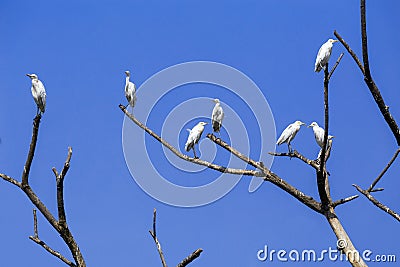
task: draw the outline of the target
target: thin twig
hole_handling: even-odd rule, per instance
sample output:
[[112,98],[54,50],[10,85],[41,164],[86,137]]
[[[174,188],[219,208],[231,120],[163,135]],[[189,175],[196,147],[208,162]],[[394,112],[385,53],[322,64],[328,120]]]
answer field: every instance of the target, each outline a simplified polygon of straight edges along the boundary
[[272,183],[288,193],[307,206],[316,212],[321,213],[322,211],[321,207],[321,203],[320,203],[291,185],[274,173],[264,166],[262,162],[257,163],[257,162],[244,155],[235,149],[230,146],[219,138],[215,138],[215,136],[211,135],[206,135],[210,140],[222,147],[231,153],[235,156],[262,171],[265,176],[263,178],[264,180]]
[[37,142],[38,133],[41,117],[40,113],[34,118],[32,136],[29,150],[26,162],[24,166],[24,167],[22,175],[22,185],[24,186],[28,184],[28,179],[30,171],[30,169],[33,159]]
[[351,196],[346,198],[343,198],[333,202],[332,205],[332,207],[336,207],[336,206],[344,204],[358,198],[360,196],[356,195]]
[[369,192],[371,192],[374,188],[376,185],[387,171],[393,163],[397,157],[400,152],[400,147],[399,150],[398,148],[389,162],[386,166],[378,176],[373,182],[367,190]]
[[384,188],[375,188],[370,191],[372,193],[373,192],[377,192],[384,191]]
[[362,45],[363,60],[364,66],[362,66],[360,61],[350,47],[335,30],[335,35],[344,46],[356,62],[364,76],[364,80],[372,95],[378,107],[386,122],[390,128],[396,140],[398,146],[400,146],[400,130],[395,120],[392,115],[389,111],[389,107],[385,103],[379,89],[375,83],[371,75],[369,66],[368,51],[368,47],[366,27],[366,17],[365,0],[360,0],[361,25]]
[[194,260],[200,256],[200,254],[204,251],[200,248],[198,249],[192,253],[178,264],[176,267],[184,267],[186,266]]
[[154,207],[153,216],[153,230],[149,230],[149,232],[153,239],[156,245],[163,267],[167,267],[167,265],[164,256],[161,246],[161,245],[156,235],[156,210]]
[[131,114],[127,110],[124,105],[119,105],[120,109],[127,115],[129,119],[153,137],[172,152],[181,159],[216,170],[220,172],[238,175],[254,176],[261,177],[264,175],[259,172],[252,170],[235,169],[222,166],[215,164],[199,159],[190,157],[181,153],[175,148],[167,142],[138,120]]
[[5,174],[1,173],[0,172],[0,177],[4,180],[10,183],[15,185],[16,186],[21,188],[21,186],[22,186],[20,182],[19,182],[13,178]]
[[397,220],[400,221],[400,215],[392,210],[388,207],[381,203],[376,199],[366,190],[364,190],[357,185],[353,184],[354,187],[361,193],[365,196],[376,206],[390,215]]
[[309,165],[315,169],[318,170],[319,166],[320,165],[316,163],[316,161],[308,159],[297,151],[295,150],[291,153],[284,153],[268,152],[268,154],[278,157],[288,157],[292,158],[292,157],[300,159],[300,160]]

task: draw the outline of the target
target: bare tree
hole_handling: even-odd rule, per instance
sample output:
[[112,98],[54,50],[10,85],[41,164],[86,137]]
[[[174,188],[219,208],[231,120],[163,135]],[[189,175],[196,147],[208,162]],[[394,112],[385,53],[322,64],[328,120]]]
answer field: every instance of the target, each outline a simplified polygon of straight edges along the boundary
[[[228,151],[233,155],[256,168],[256,170],[238,169],[231,168],[184,155],[176,148],[171,145],[138,120],[131,114],[127,110],[123,105],[118,106],[127,115],[129,119],[171,151],[177,156],[182,159],[220,172],[241,175],[262,177],[264,181],[272,183],[289,194],[309,208],[325,217],[328,223],[336,236],[338,249],[347,256],[352,266],[357,267],[367,266],[354,246],[348,234],[343,227],[342,224],[335,211],[336,207],[343,204],[358,198],[358,194],[333,201],[330,194],[329,173],[326,168],[326,163],[329,158],[331,146],[325,145],[333,140],[328,140],[329,126],[329,82],[344,53],[342,53],[333,68],[329,71],[328,66],[325,67],[323,84],[324,92],[324,124],[325,132],[323,144],[319,160],[315,161],[308,159],[296,150],[291,153],[269,153],[277,157],[295,157],[316,170],[316,182],[320,200],[318,201],[307,195],[287,182],[282,178],[264,166],[264,164],[248,157],[244,155],[219,138],[217,138],[212,134],[208,134],[207,138]],[[367,44],[365,7],[365,0],[361,0],[360,5],[363,58],[364,65],[361,64],[357,57],[340,35],[335,31],[335,35],[354,59],[362,72],[366,83],[379,109],[390,128],[396,140],[398,145],[400,145],[400,132],[396,122],[389,111],[377,86],[371,76],[369,68]],[[364,195],[377,206],[398,220],[399,220],[399,215],[372,197],[370,193],[383,190],[374,188],[378,182],[386,172],[399,154],[400,150],[399,147],[388,164],[367,190],[363,190],[359,186],[354,185],[358,191]]]
[[[319,160],[315,161],[307,158],[296,150],[291,153],[270,153],[276,157],[293,157],[298,159],[314,169],[319,200],[314,199],[290,184],[280,176],[273,172],[261,162],[251,159],[212,134],[208,134],[207,138],[243,161],[254,167],[255,170],[229,168],[197,158],[193,158],[183,154],[138,120],[122,105],[118,106],[130,120],[154,138],[180,158],[189,162],[207,167],[220,172],[240,175],[262,177],[265,182],[269,182],[283,190],[306,206],[324,217],[332,229],[338,241],[338,248],[347,256],[352,266],[358,267],[367,266],[360,257],[356,257],[353,251],[357,251],[342,224],[335,211],[336,207],[356,199],[358,195],[346,197],[334,201],[330,194],[329,173],[326,167],[331,151],[331,145],[326,146],[333,141],[328,139],[329,125],[329,83],[336,68],[343,57],[342,53],[331,70],[326,66],[324,73],[323,87],[324,91],[324,124],[325,132],[323,144]],[[52,214],[31,187],[29,183],[30,169],[34,158],[41,118],[39,113],[33,120],[32,136],[26,161],[21,176],[21,182],[14,178],[3,173],[0,173],[1,178],[19,188],[29,199],[36,208],[33,212],[33,235],[28,237],[34,242],[69,266],[85,267],[86,263],[80,250],[68,226],[67,222],[64,199],[64,180],[70,167],[70,163],[72,156],[72,147],[68,148],[67,158],[60,173],[56,168],[52,168],[56,180],[57,214]],[[334,33],[355,61],[364,76],[364,80],[374,99],[382,115],[390,129],[399,147],[400,144],[400,130],[371,75],[368,57],[368,47],[366,27],[366,13],[365,0],[360,0],[361,29],[363,64],[350,47],[336,31]],[[70,251],[73,261],[68,258],[52,248],[39,237],[37,218],[37,210],[43,215],[48,222],[58,233]],[[377,184],[387,172],[400,153],[400,148],[397,147],[391,159],[378,176],[366,190],[357,185],[352,185],[375,205],[400,222],[400,215],[377,200],[371,193],[382,191],[382,188],[375,188]],[[167,265],[156,230],[156,211],[154,208],[153,217],[153,227],[149,232],[156,245],[163,267]],[[176,266],[182,267],[187,265],[200,256],[202,249],[197,249]]]

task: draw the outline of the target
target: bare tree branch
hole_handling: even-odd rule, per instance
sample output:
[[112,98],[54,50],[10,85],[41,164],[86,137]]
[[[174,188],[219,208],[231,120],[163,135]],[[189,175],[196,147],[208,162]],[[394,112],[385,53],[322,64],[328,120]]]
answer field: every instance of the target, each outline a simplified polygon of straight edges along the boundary
[[397,157],[400,152],[400,147],[399,150],[398,148],[389,162],[386,166],[378,176],[373,182],[367,190],[369,192],[371,192],[374,188],[376,185],[387,171],[393,163]]
[[45,242],[40,239],[38,234],[37,219],[36,210],[34,209],[33,208],[34,227],[34,236],[29,236],[29,238],[37,244],[41,246],[48,252],[54,256],[58,258],[62,261],[69,266],[74,267],[76,267],[76,265],[67,259],[60,253],[59,252],[54,250],[48,246]]
[[1,173],[0,172],[0,177],[4,180],[20,188],[21,188],[21,183],[16,180],[13,178],[5,174]]
[[376,199],[366,190],[364,190],[357,185],[355,184],[352,185],[361,193],[365,196],[376,206],[382,210],[389,214],[397,220],[400,221],[400,215],[392,210],[388,207],[381,203]]
[[361,62],[355,53],[350,47],[347,43],[335,29],[334,34],[346,49],[348,52],[352,57],[363,74],[364,76],[365,72],[364,68]]
[[328,78],[329,81],[331,77],[339,64],[341,60],[344,55],[344,53],[341,53],[335,64],[329,73]]
[[200,254],[204,251],[201,249],[202,248],[198,249],[191,254],[186,258],[179,263],[176,267],[184,267],[186,266],[194,260],[200,256]]
[[156,235],[156,210],[154,207],[153,216],[153,230],[149,230],[149,232],[153,239],[156,245],[163,267],[167,267],[167,265],[164,256],[161,246],[161,245]]
[[22,175],[22,185],[24,185],[28,184],[28,180],[30,169],[33,159],[35,151],[37,140],[39,127],[41,118],[41,117],[40,113],[34,118],[33,127],[33,131],[29,150],[26,162],[24,166],[23,172]]
[[72,149],[70,146],[68,149],[68,153],[67,158],[64,164],[64,166],[61,172],[61,174],[58,174],[57,170],[53,167],[53,172],[54,172],[56,176],[57,192],[57,202],[58,212],[59,224],[63,226],[61,227],[66,227],[66,218],[64,204],[64,195],[63,184],[65,176],[69,170],[71,157],[72,157]]
[[242,175],[262,177],[263,175],[262,173],[251,170],[233,169],[218,165],[199,159],[190,157],[181,153],[175,148],[138,120],[131,114],[127,110],[121,103],[119,106],[122,111],[126,114],[129,119],[153,137],[172,152],[181,159],[216,170],[220,172],[238,175]]
[[358,198],[360,196],[356,195],[351,196],[346,198],[343,198],[333,202],[331,206],[333,207],[337,207],[336,206],[344,204]]
[[215,136],[211,135],[206,135],[209,139],[225,149],[240,159],[257,168],[262,171],[265,176],[264,180],[272,183],[282,189],[313,210],[319,213],[323,212],[322,211],[320,203],[291,185],[274,173],[265,167],[262,162],[257,163],[257,162],[244,155],[235,149],[230,146],[219,138],[215,138]]
[[311,197],[305,194],[296,188],[289,184],[281,178],[265,167],[261,163],[261,161],[258,165],[255,161],[250,159],[231,147],[220,139],[215,138],[209,139],[223,147],[239,158],[262,171],[260,172],[249,170],[244,170],[232,169],[224,167],[214,164],[198,159],[191,158],[181,153],[175,148],[156,134],[150,129],[139,121],[131,114],[128,112],[124,106],[120,104],[119,107],[132,121],[146,132],[152,136],[176,155],[181,158],[190,162],[209,167],[210,168],[216,170],[233,174],[244,175],[248,174],[249,175],[261,177],[266,181],[271,182],[285,191],[297,199],[301,202],[315,211],[321,214],[321,204],[315,200]]

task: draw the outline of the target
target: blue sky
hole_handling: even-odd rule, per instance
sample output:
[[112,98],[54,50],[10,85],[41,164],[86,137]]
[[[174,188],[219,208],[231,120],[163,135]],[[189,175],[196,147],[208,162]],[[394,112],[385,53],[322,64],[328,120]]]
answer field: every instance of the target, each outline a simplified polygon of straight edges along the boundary
[[[182,208],[166,205],[147,195],[133,180],[125,162],[122,145],[123,115],[117,105],[126,102],[123,93],[125,69],[130,69],[138,87],[154,74],[172,65],[198,60],[219,62],[233,67],[247,75],[261,89],[271,108],[278,134],[290,123],[298,119],[308,123],[315,121],[323,125],[323,76],[313,72],[315,57],[320,45],[332,36],[335,28],[361,57],[361,51],[358,1],[206,1],[199,2],[168,1],[4,1],[0,6],[1,41],[0,46],[0,72],[2,92],[0,171],[20,180],[30,140],[32,124],[36,109],[30,93],[30,81],[25,73],[37,73],[47,89],[47,109],[42,120],[37,149],[30,176],[31,185],[52,212],[56,212],[55,180],[50,167],[61,168],[66,156],[68,146],[72,146],[74,153],[65,183],[65,197],[68,223],[89,266],[161,266],[155,246],[148,232],[151,227],[153,207],[158,209],[158,233],[168,264],[174,265],[200,246],[204,253],[190,266],[279,266],[286,263],[257,261],[256,253],[266,245],[271,249],[313,249],[320,251],[336,245],[336,239],[326,220],[271,184],[265,183],[254,193],[248,193],[249,178],[244,177],[230,193],[212,204],[195,208]],[[362,79],[361,73],[349,55],[345,55],[330,83],[330,133],[336,136],[329,165],[332,198],[336,199],[355,194],[354,183],[366,188],[387,163],[397,146]],[[394,117],[400,119],[398,84],[400,80],[397,63],[400,59],[398,27],[400,19],[397,13],[400,5],[397,1],[367,1],[367,16],[371,71]],[[33,232],[32,205],[21,192],[6,182],[0,182],[0,232],[3,241],[0,245],[2,263],[6,266],[64,266],[27,238]],[[337,214],[358,250],[368,249],[377,254],[396,254],[399,261],[398,236],[398,223],[362,197],[337,209]],[[153,113],[148,124],[158,130],[165,118],[164,114],[180,103],[194,97],[217,97],[245,118],[251,118],[247,128],[251,137],[257,131],[246,106],[234,104],[236,100],[229,93],[214,86],[194,84],[170,93],[158,104],[159,114]],[[271,166],[273,171],[304,192],[318,199],[314,170],[295,159],[276,158]],[[398,192],[400,168],[397,161],[378,185],[386,190],[376,195],[379,200],[398,211],[400,199]],[[312,159],[319,150],[310,129],[303,128],[293,143],[294,148]],[[207,170],[196,174],[180,172],[170,180],[188,186],[207,184],[220,174]],[[71,259],[65,245],[39,214],[39,236],[50,245]],[[158,143],[146,139],[148,151],[162,173],[174,173]],[[185,128],[192,128],[196,121],[192,121],[176,131],[181,150],[185,139]],[[215,147],[216,163],[226,163],[228,154]],[[331,63],[345,49],[339,44],[335,44]],[[254,135],[251,154],[258,149],[261,141]],[[349,266],[345,263],[325,261],[325,266]],[[321,263],[290,263],[305,266],[319,266]],[[213,105],[197,108],[210,113]],[[278,151],[287,151],[284,144]],[[381,262],[369,266],[383,266]]]

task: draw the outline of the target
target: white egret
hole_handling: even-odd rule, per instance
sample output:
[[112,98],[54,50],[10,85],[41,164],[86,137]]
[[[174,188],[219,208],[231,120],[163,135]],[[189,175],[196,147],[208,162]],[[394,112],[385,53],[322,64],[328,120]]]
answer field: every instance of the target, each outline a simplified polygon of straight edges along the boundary
[[222,121],[224,118],[224,112],[220,104],[220,103],[219,99],[213,99],[213,102],[215,102],[215,105],[212,112],[212,123],[213,131],[219,133],[222,125]]
[[283,131],[276,144],[279,145],[286,143],[288,144],[289,153],[292,153],[292,150],[290,142],[293,140],[302,125],[304,125],[306,124],[300,121],[295,121],[295,122],[287,126],[287,128]]
[[200,139],[202,134],[204,130],[204,126],[208,123],[204,122],[200,122],[191,130],[188,129],[189,133],[189,135],[187,141],[185,145],[185,150],[187,151],[191,151],[189,150],[193,149],[194,157],[197,158],[198,158],[195,151],[195,144],[197,144]]
[[45,112],[46,102],[46,93],[45,88],[43,84],[38,78],[39,77],[35,74],[26,74],[27,76],[31,78],[32,84],[31,89],[32,95],[37,106],[37,115]]
[[326,65],[328,62],[330,58],[333,45],[336,42],[338,42],[338,40],[330,39],[322,45],[319,50],[316,58],[315,65],[315,72],[319,72],[322,70],[320,69],[325,69]]
[[129,104],[132,108],[135,106],[136,100],[136,87],[134,83],[130,81],[130,73],[129,71],[125,71],[126,77],[125,90],[125,94],[126,98],[128,101],[128,106]]

